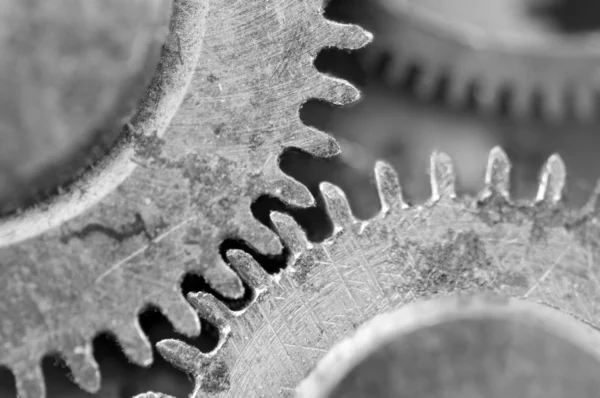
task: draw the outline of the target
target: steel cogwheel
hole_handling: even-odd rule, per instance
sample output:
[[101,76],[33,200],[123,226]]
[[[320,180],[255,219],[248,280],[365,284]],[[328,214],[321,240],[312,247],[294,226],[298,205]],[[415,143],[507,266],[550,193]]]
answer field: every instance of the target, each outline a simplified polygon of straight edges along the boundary
[[324,17],[324,0],[273,0],[233,2],[225,0],[176,0],[169,41],[163,50],[163,59],[141,110],[130,129],[130,139],[100,166],[53,201],[2,222],[0,234],[0,364],[11,368],[15,375],[19,398],[39,398],[46,395],[40,360],[47,353],[59,353],[65,359],[77,383],[86,391],[97,391],[101,378],[91,350],[91,339],[101,332],[113,333],[131,361],[144,366],[152,361],[152,348],[140,328],[137,315],[150,304],[159,307],[179,331],[187,335],[199,334],[199,319],[181,293],[181,281],[186,273],[199,273],[220,296],[238,299],[245,291],[240,279],[218,252],[224,239],[240,239],[262,254],[278,254],[283,248],[276,234],[253,218],[250,205],[258,196],[268,193],[294,206],[309,206],[314,200],[306,188],[279,170],[278,159],[285,147],[297,147],[319,156],[333,155],[340,149],[330,136],[301,124],[298,109],[311,97],[343,105],[358,98],[358,91],[346,82],[319,73],[312,63],[318,52],[325,47],[356,49],[368,43],[372,37],[359,27],[331,22]]
[[385,58],[388,62],[384,72],[387,79],[392,82],[402,81],[416,67],[420,72],[415,78],[415,93],[424,98],[432,98],[443,83],[446,93],[446,100],[452,104],[463,104],[470,98],[484,111],[497,110],[503,106],[513,117],[524,117],[536,112],[548,120],[557,120],[569,116],[585,120],[593,117],[597,106],[598,88],[597,66],[600,61],[597,34],[564,36],[555,34],[541,23],[537,24],[521,15],[531,1],[500,1],[486,2],[484,8],[478,0],[462,0],[449,3],[444,1],[378,0],[369,5],[370,14],[366,14],[356,1],[359,17],[369,29],[372,25],[376,39],[365,54],[365,62],[372,64]]
[[549,159],[541,175],[538,193],[534,201],[515,203],[509,199],[509,160],[502,150],[494,148],[489,156],[485,190],[476,198],[457,198],[454,188],[455,178],[450,157],[439,152],[432,156],[430,169],[432,196],[424,205],[409,206],[404,202],[396,173],[387,163],[377,162],[374,175],[383,209],[369,221],[359,221],[352,214],[347,199],[340,189],[326,182],[320,186],[334,227],[334,235],[320,244],[310,243],[302,230],[290,216],[272,212],[272,220],[292,254],[288,267],[276,276],[267,275],[244,251],[229,251],[228,256],[232,265],[253,289],[252,303],[243,310],[233,311],[212,295],[205,293],[189,293],[188,298],[199,314],[220,329],[219,346],[208,355],[178,340],[163,340],[157,344],[158,351],[169,361],[195,378],[196,387],[192,397],[238,397],[289,396],[334,343],[377,314],[399,307],[418,299],[440,298],[459,293],[472,294],[483,292],[541,302],[592,325],[600,313],[599,269],[595,267],[600,251],[597,243],[600,230],[598,192],[583,210],[567,210],[561,197],[566,173],[562,160],[556,155]]

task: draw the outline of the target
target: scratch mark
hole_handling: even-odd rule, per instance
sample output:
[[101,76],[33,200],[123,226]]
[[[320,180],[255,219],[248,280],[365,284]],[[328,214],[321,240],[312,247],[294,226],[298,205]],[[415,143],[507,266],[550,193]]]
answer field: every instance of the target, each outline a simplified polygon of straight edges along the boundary
[[564,256],[565,252],[563,252],[557,259],[551,267],[543,274],[529,290],[523,297],[526,298],[536,290],[540,285],[553,271],[558,265]]
[[[98,277],[93,283],[97,283],[116,270],[125,264],[145,251],[150,247],[150,244],[143,246],[122,260],[116,263]],[[159,242],[169,235],[197,218],[197,216],[192,216],[176,225],[162,234],[157,237],[152,241],[156,243]]]

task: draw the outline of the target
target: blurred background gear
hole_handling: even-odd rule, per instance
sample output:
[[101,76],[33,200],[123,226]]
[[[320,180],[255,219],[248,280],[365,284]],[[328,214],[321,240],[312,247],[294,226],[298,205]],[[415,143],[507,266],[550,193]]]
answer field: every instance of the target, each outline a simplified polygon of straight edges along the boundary
[[2,0],[0,11],[0,215],[34,204],[41,197],[57,192],[61,185],[71,181],[86,168],[104,156],[110,147],[121,137],[122,128],[135,110],[158,64],[161,48],[167,36],[173,0],[27,0]]

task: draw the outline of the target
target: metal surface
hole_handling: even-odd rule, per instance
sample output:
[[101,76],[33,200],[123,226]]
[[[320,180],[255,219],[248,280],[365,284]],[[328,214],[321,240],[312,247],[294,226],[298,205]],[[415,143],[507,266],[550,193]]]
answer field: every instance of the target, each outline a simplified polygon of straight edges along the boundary
[[462,398],[499,398],[510,397],[533,398],[596,397],[600,388],[600,382],[597,377],[600,365],[599,332],[561,312],[546,306],[526,301],[488,296],[474,297],[460,296],[414,303],[376,317],[363,325],[353,334],[335,346],[299,386],[298,397],[313,398],[335,397]]
[[[521,118],[537,114],[551,121],[571,116],[583,120],[593,118],[597,108],[598,82],[596,66],[600,59],[598,31],[576,34],[560,34],[544,16],[551,7],[547,2],[494,0],[483,3],[476,0],[463,0],[450,2],[442,0],[377,0],[367,6],[362,2],[354,0],[357,18],[377,37],[364,56],[365,62],[376,67],[384,66],[389,82],[399,82],[412,75],[416,94],[424,98],[435,96],[443,85],[447,102],[458,105],[473,101],[480,109],[497,111],[505,108],[510,115]],[[591,6],[579,4],[580,9],[587,9]],[[594,7],[589,13],[598,12]]]
[[212,295],[205,293],[188,294],[188,298],[200,315],[219,327],[221,336],[218,348],[207,355],[177,340],[163,340],[156,347],[165,358],[196,378],[196,389],[192,396],[249,397],[291,396],[298,384],[336,342],[379,313],[397,308],[420,298],[441,298],[452,294],[486,292],[540,302],[559,309],[586,323],[594,324],[600,310],[597,266],[599,225],[596,194],[585,209],[578,211],[566,210],[561,198],[565,177],[565,166],[557,155],[549,159],[541,176],[536,202],[512,203],[508,197],[509,161],[501,149],[494,149],[490,155],[486,178],[486,188],[477,199],[459,198],[454,194],[454,176],[450,159],[439,152],[433,156],[430,171],[433,195],[426,205],[410,207],[404,202],[395,172],[385,162],[376,164],[375,175],[383,210],[374,218],[364,222],[354,219],[344,195],[337,187],[324,183],[321,188],[330,215],[335,225],[334,235],[320,244],[309,243],[303,231],[289,216],[275,213],[271,217],[279,234],[292,253],[289,267],[276,276],[266,275],[248,254],[232,250],[228,254],[231,264],[253,290],[253,302],[244,310],[232,311]]
[[220,255],[219,247],[225,239],[239,239],[263,254],[278,254],[283,248],[277,235],[254,218],[249,207],[258,196],[268,193],[295,206],[308,206],[314,202],[306,188],[279,170],[278,158],[285,147],[298,147],[317,155],[334,155],[339,148],[332,138],[301,123],[298,112],[308,98],[318,98],[342,105],[358,98],[357,90],[345,82],[319,73],[312,64],[317,53],[324,47],[359,48],[371,39],[361,28],[328,21],[323,16],[323,0],[273,0],[238,2],[223,0],[175,0],[169,36],[156,75],[128,132],[131,138],[112,151],[108,158],[55,198],[0,222],[0,363],[14,370],[20,398],[38,398],[46,395],[39,361],[46,353],[57,352],[65,358],[77,383],[87,391],[97,391],[100,380],[89,342],[100,330],[113,333],[132,362],[145,366],[152,361],[152,348],[140,329],[136,315],[148,305],[157,305],[181,333],[192,335],[199,333],[199,320],[182,295],[180,284],[185,273],[197,273],[223,297],[238,298],[245,293],[240,279]]
[[172,0],[90,0],[83,3],[76,0],[2,0],[0,8],[0,189],[0,214],[5,214],[30,205],[41,196],[54,192],[62,185],[74,179],[82,170],[102,157],[118,138],[126,119],[131,116],[157,66],[160,50],[167,35]]

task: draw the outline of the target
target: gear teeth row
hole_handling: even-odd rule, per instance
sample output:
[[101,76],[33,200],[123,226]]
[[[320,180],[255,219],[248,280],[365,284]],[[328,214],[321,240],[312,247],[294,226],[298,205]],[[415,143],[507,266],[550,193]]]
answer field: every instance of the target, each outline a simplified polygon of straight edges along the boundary
[[376,40],[365,52],[362,63],[365,69],[379,75],[389,84],[402,85],[410,81],[411,94],[422,100],[430,100],[439,94],[442,100],[454,106],[472,106],[484,113],[507,113],[508,117],[525,118],[532,117],[554,122],[569,118],[586,122],[595,117],[598,106],[599,94],[594,67],[600,55],[595,49],[561,44],[555,47],[533,48],[529,49],[510,46],[486,37],[479,38],[478,33],[462,35],[430,18],[423,18],[410,4],[393,1],[393,6],[384,4],[386,0],[376,0],[366,8],[357,1],[352,5],[356,10],[356,19],[374,28]]
[[[178,340],[164,340],[158,344],[158,351],[171,363],[195,377],[197,385],[192,397],[204,396],[203,387],[211,377],[208,368],[222,361],[228,366],[247,362],[258,348],[245,346],[261,333],[255,345],[262,346],[265,341],[283,346],[273,350],[285,351],[286,344],[290,351],[285,354],[295,359],[295,353],[307,348],[306,358],[317,358],[325,349],[317,344],[316,340],[325,341],[327,337],[316,337],[307,344],[298,342],[293,327],[290,336],[285,333],[294,319],[306,314],[307,324],[302,324],[305,333],[310,333],[315,309],[322,311],[323,320],[343,333],[348,332],[338,321],[342,318],[355,325],[357,313],[341,304],[342,310],[308,302],[318,295],[330,304],[336,304],[321,292],[329,290],[332,296],[348,294],[353,300],[347,307],[361,307],[356,311],[366,317],[376,303],[387,309],[385,300],[412,301],[403,291],[406,285],[424,283],[423,276],[412,276],[410,269],[406,275],[397,275],[401,267],[390,265],[403,258],[399,252],[384,261],[379,253],[387,245],[369,247],[390,233],[397,232],[398,221],[440,227],[428,217],[450,217],[448,228],[453,229],[452,219],[475,222],[474,229],[483,228],[481,239],[499,238],[491,233],[492,226],[469,206],[475,202],[465,202],[455,193],[455,178],[451,157],[441,152],[434,152],[430,160],[431,198],[425,205],[409,206],[405,203],[397,174],[389,164],[380,161],[375,164],[375,180],[382,206],[380,214],[368,221],[359,221],[354,217],[347,198],[341,189],[329,183],[323,183],[320,187],[329,216],[335,225],[334,235],[322,243],[311,244],[302,229],[290,215],[274,212],[270,216],[276,232],[291,253],[287,266],[279,275],[271,276],[265,273],[252,257],[240,250],[226,253],[232,267],[255,292],[250,303],[243,311],[233,311],[215,296],[205,293],[188,294],[188,299],[200,316],[217,327],[220,335],[218,347],[210,353],[204,353]],[[540,173],[538,198],[523,205],[510,203],[510,162],[506,153],[497,146],[490,151],[485,177],[485,188],[477,199],[482,212],[495,212],[497,203],[508,206],[506,211],[519,213],[519,217],[506,219],[508,233],[520,236],[535,222],[537,214],[531,213],[560,207],[566,173],[564,163],[558,154],[551,156]],[[352,250],[372,258],[365,271],[350,258]],[[218,391],[214,396],[233,396],[254,382],[243,381],[229,392]],[[535,282],[540,271],[523,276]],[[368,287],[376,297],[362,296]],[[268,347],[270,360],[279,361]],[[566,230],[561,219],[559,227],[561,234]],[[374,273],[379,273],[383,279],[376,282]],[[408,250],[389,247],[389,252]],[[229,372],[239,376],[239,367]],[[267,334],[264,329],[268,329],[278,337]],[[481,272],[486,273],[488,264],[482,267]],[[366,254],[367,250],[373,250],[377,253]],[[428,242],[428,237],[416,238]],[[439,237],[445,236],[442,231],[438,231]],[[288,313],[292,308],[298,312]],[[531,265],[538,267],[534,260]]]

